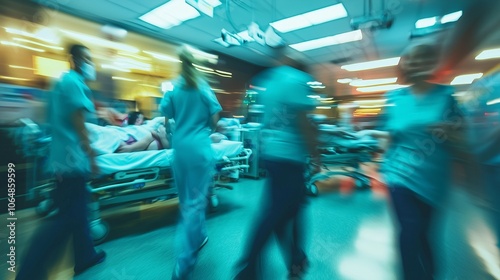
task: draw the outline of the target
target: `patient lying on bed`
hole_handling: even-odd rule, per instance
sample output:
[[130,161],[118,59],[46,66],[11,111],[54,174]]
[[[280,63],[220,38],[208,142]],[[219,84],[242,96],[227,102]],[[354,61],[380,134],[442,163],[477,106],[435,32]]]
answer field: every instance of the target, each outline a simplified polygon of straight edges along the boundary
[[159,124],[131,125],[125,127],[113,126],[100,126],[86,122],[86,127],[89,132],[89,136],[91,141],[91,146],[98,155],[114,153],[125,153],[149,150],[169,149],[170,145],[167,139],[164,126]]
[[[155,150],[170,149],[170,144],[167,138],[164,122],[164,118],[156,118],[141,125],[129,125],[124,127],[116,126],[100,126],[86,122],[86,127],[88,131],[92,147],[97,155],[116,153],[124,153],[137,152],[149,150]],[[222,135],[216,134],[210,137],[213,143],[218,143],[222,140],[228,139]]]

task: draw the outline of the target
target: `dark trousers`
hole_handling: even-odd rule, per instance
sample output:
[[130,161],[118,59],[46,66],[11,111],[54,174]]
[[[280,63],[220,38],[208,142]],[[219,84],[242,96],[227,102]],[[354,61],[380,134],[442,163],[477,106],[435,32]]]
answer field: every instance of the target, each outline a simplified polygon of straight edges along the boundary
[[290,273],[297,273],[304,269],[303,265],[305,264],[306,256],[302,249],[302,230],[301,215],[306,199],[306,192],[304,175],[305,165],[297,163],[284,161],[275,161],[265,160],[264,164],[268,172],[268,183],[264,192],[267,200],[256,226],[255,230],[251,236],[247,249],[241,264],[242,268],[236,279],[259,279],[258,268],[260,253],[270,237],[273,233],[275,233],[281,247]]
[[404,187],[390,187],[390,193],[393,206],[400,226],[399,239],[400,252],[405,280],[422,280],[433,279],[435,272],[434,256],[431,250],[429,238],[434,210],[432,206],[426,202],[413,191]]
[[96,254],[90,233],[88,217],[88,206],[89,192],[86,187],[86,181],[84,176],[61,176],[56,181],[56,186],[53,196],[55,205],[58,210],[57,214],[44,220],[41,226],[32,239],[24,260],[21,264],[19,273],[16,279],[22,280],[47,279],[47,270],[57,261],[57,257],[61,254],[71,235],[73,238],[73,245],[75,268],[84,267],[92,261]]

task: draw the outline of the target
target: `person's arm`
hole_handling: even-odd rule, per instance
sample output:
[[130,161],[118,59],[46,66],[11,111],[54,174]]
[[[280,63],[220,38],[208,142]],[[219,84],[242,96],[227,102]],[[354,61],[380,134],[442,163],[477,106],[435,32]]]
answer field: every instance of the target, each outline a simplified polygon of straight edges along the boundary
[[212,129],[211,133],[214,133],[216,131],[217,125],[218,122],[220,118],[219,116],[219,112],[216,113],[211,116],[210,127]]
[[76,131],[80,141],[79,142],[84,152],[87,156],[89,158],[92,174],[99,174],[99,169],[96,163],[95,158],[95,153],[90,144],[90,140],[89,136],[88,131],[85,126],[85,111],[83,108],[76,110],[72,117],[72,124]]
[[299,129],[301,133],[304,137],[305,143],[308,151],[311,156],[313,163],[319,165],[321,164],[320,158],[320,154],[317,148],[318,146],[318,130],[307,117],[307,112],[303,111],[297,114]]

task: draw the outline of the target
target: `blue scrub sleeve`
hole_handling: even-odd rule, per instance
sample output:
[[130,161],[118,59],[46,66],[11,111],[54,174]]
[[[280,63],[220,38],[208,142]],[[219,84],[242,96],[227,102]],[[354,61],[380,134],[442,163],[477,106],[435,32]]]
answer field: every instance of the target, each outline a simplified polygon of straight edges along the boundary
[[172,100],[172,92],[166,92],[164,95],[162,100],[160,104],[160,112],[165,116],[170,119],[174,119],[175,118],[174,114],[174,110]]
[[66,109],[70,111],[76,111],[82,109],[91,113],[95,113],[95,108],[93,103],[91,99],[86,95],[84,88],[73,82],[66,82],[61,85],[62,92],[65,99]]
[[211,116],[223,110],[215,94],[210,88],[206,88],[205,91],[205,96],[206,96],[208,100],[207,104],[209,108],[209,110],[210,116]]

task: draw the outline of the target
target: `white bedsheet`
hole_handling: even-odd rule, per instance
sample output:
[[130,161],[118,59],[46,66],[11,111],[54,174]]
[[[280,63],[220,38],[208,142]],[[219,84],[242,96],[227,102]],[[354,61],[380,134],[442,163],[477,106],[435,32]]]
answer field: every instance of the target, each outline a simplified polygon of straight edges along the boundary
[[[127,153],[115,153],[99,155],[96,159],[98,167],[99,166],[101,175],[109,175],[121,171],[154,167],[166,168],[171,166],[174,150],[170,149],[164,150],[157,150]],[[224,156],[229,157],[236,156],[243,150],[243,146],[242,142],[225,140],[218,143],[213,143],[212,147],[214,150],[214,158],[218,161],[222,160]]]

